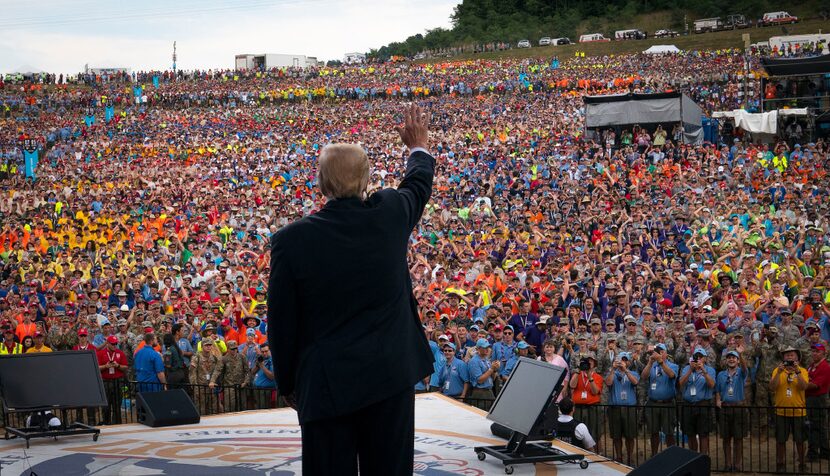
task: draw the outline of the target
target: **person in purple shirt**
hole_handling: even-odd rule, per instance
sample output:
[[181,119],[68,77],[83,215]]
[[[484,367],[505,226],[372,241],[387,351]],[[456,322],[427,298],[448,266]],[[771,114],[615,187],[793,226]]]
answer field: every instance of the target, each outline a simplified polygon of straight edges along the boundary
[[522,300],[519,304],[519,313],[513,315],[510,319],[509,324],[514,328],[517,339],[520,336],[527,336],[529,328],[533,328],[539,319],[538,316],[530,311],[531,303],[527,300]]

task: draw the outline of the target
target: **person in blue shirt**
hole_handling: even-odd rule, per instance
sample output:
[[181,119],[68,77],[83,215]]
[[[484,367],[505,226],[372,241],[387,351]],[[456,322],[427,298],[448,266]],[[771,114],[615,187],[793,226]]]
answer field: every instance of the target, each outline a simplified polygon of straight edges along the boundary
[[712,423],[711,406],[713,401],[716,373],[714,368],[706,364],[708,354],[705,348],[696,347],[692,355],[691,361],[683,369],[680,374],[679,384],[684,404],[681,410],[681,423],[684,434],[688,437],[690,450],[708,454],[709,450],[708,439]]
[[441,393],[446,396],[462,399],[466,398],[469,388],[469,375],[467,363],[455,357],[456,346],[452,343],[445,343],[442,348],[445,359],[445,363],[442,367],[439,379],[439,383],[441,387]]
[[253,381],[253,388],[258,409],[263,409],[270,408],[271,396],[276,387],[275,380],[273,362],[268,343],[263,343],[260,347],[260,354],[256,362],[256,366],[251,370],[254,374]]
[[614,445],[615,459],[622,462],[622,442],[625,437],[627,460],[629,465],[632,461],[634,443],[638,430],[638,424],[636,411],[637,399],[637,388],[640,378],[639,372],[630,367],[632,359],[629,352],[620,352],[612,364],[612,367],[605,379],[605,383],[609,391],[609,428]]
[[488,412],[491,404],[495,397],[493,390],[493,386],[494,376],[498,376],[501,365],[498,360],[491,360],[490,355],[490,344],[487,340],[482,338],[477,341],[476,348],[476,353],[468,363],[469,376],[469,380],[471,387],[470,397],[474,405]]
[[529,352],[530,346],[526,341],[521,341],[516,344],[516,347],[512,355],[508,358],[506,363],[501,369],[499,373],[503,383],[505,383],[513,369],[518,363],[520,357],[527,357]]
[[750,383],[746,362],[741,357],[737,351],[731,350],[726,353],[725,360],[726,368],[717,374],[715,388],[715,405],[721,409],[719,421],[720,425],[720,433],[723,441],[726,471],[741,471],[742,459],[742,440],[746,435],[748,424],[748,415],[745,408],[734,408],[745,405]]
[[139,392],[150,392],[161,391],[166,388],[166,379],[162,357],[154,348],[157,339],[153,333],[147,333],[144,338],[145,346],[135,354],[134,361],[135,373]]
[[649,429],[651,442],[651,452],[652,456],[658,452],[661,431],[665,436],[667,446],[675,445],[674,431],[675,423],[675,416],[674,401],[676,393],[675,386],[679,367],[669,360],[666,345],[658,342],[650,354],[642,373],[641,378],[647,381],[647,396],[646,421]]

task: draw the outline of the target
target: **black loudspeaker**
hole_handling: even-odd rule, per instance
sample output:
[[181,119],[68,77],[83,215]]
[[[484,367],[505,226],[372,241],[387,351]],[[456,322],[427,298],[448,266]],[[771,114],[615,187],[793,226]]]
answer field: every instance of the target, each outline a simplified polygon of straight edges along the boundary
[[632,471],[628,473],[628,476],[652,476],[656,475],[667,476],[709,476],[710,472],[711,461],[709,457],[677,446],[672,446],[654,456]]
[[[550,404],[534,426],[530,435],[528,435],[528,441],[549,440],[553,438],[554,426],[559,416],[558,407],[555,401],[552,400]],[[493,423],[491,426],[491,432],[493,435],[506,440],[510,440],[512,431],[508,428],[498,423]]]
[[137,397],[137,422],[152,427],[160,427],[199,423],[200,416],[192,401],[185,391],[180,389],[155,392],[138,392]]

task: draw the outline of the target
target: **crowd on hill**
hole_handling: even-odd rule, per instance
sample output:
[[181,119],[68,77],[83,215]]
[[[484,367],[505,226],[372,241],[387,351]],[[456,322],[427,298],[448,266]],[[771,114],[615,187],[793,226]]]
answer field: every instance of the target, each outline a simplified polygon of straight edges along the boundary
[[[0,354],[97,348],[104,378],[130,378],[148,386],[181,383],[246,385],[265,390],[273,385],[273,365],[265,342],[268,302],[269,236],[292,220],[315,212],[325,202],[316,186],[316,156],[330,142],[356,142],[366,149],[373,165],[370,191],[397,185],[406,155],[389,132],[409,101],[418,101],[429,112],[437,171],[432,197],[411,238],[410,265],[419,311],[435,355],[435,373],[417,388],[490,401],[520,355],[537,357],[570,368],[566,393],[596,436],[604,426],[602,413],[589,411],[594,404],[666,406],[676,398],[691,404],[751,404],[801,408],[778,413],[778,441],[810,439],[810,456],[827,455],[828,371],[824,350],[830,337],[830,240],[827,233],[830,148],[825,142],[754,144],[739,136],[725,144],[686,144],[673,128],[635,127],[594,140],[584,138],[582,95],[628,92],[685,91],[706,110],[737,108],[743,101],[744,56],[735,50],[652,57],[641,55],[547,60],[469,61],[427,65],[395,64],[246,72],[220,71],[156,72],[75,78],[84,85],[0,84],[0,322],[5,338]],[[41,144],[35,177],[27,177],[19,141],[29,138]],[[636,423],[610,413],[615,444],[636,434]],[[706,452],[709,427],[692,417],[681,423]],[[650,435],[669,434],[674,423],[662,417],[649,422]],[[274,396],[263,394],[256,403],[267,407]]]

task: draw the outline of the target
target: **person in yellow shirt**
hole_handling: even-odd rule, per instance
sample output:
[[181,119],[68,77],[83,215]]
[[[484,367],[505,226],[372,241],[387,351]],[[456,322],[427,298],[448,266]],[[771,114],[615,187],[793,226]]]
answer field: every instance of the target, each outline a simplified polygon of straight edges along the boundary
[[799,463],[799,473],[806,472],[804,442],[806,438],[806,432],[804,431],[806,411],[806,390],[809,380],[808,371],[799,365],[800,359],[800,351],[793,347],[787,347],[782,352],[782,362],[773,370],[769,384],[770,390],[774,396],[774,405],[776,409],[776,472],[782,472],[786,469],[785,456],[786,443],[791,433],[796,446]]
[[53,350],[44,344],[45,337],[43,333],[38,331],[34,333],[34,346],[28,349],[25,353],[53,352],[51,351]]

